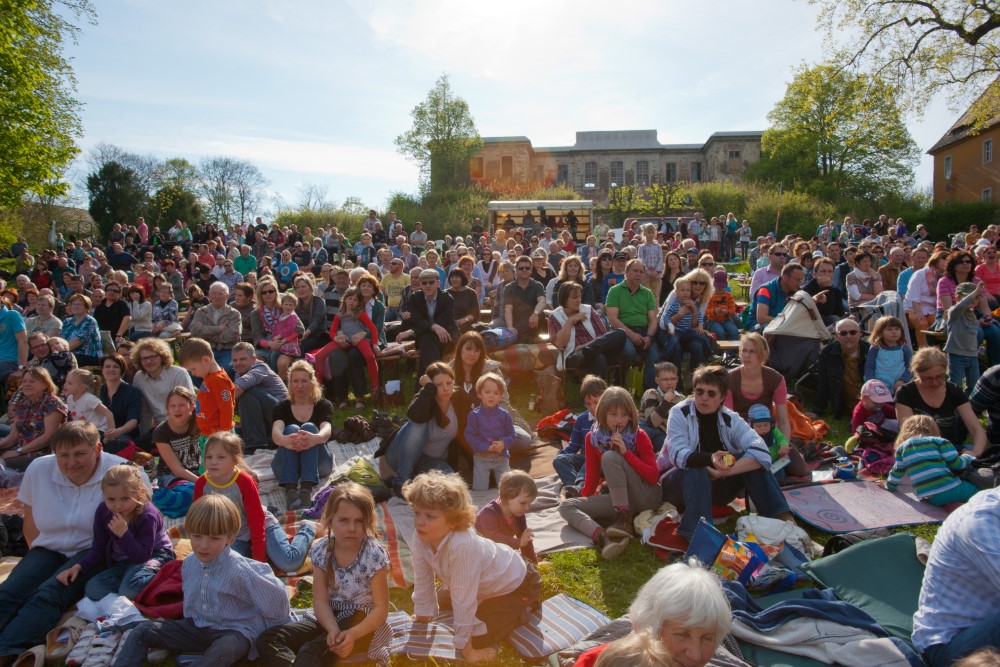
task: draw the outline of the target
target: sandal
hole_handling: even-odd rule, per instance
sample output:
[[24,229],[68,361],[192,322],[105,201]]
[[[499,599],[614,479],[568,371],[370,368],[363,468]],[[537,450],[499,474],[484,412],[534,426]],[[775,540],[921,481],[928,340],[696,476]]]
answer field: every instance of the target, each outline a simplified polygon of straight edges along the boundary
[[12,667],[43,667],[46,663],[46,646],[38,645],[24,652],[13,662]]
[[85,661],[82,663],[81,667],[105,667],[111,664],[112,659],[122,637],[121,633],[114,631],[110,631],[95,637],[92,642]]
[[50,664],[56,664],[65,660],[79,640],[82,633],[87,626],[87,621],[74,615],[65,624],[50,631],[46,636],[46,642],[45,659]]
[[80,635],[76,645],[72,648],[67,657],[65,663],[66,667],[79,667],[85,662],[93,641],[96,635],[96,627],[93,623],[89,623],[85,628]]

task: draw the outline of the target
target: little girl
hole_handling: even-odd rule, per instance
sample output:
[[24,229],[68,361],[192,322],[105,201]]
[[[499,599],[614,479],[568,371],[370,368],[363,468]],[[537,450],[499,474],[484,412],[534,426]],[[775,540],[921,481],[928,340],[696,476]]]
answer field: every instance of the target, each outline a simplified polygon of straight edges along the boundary
[[956,286],[956,303],[949,308],[944,315],[947,334],[944,350],[949,356],[949,381],[961,388],[964,379],[966,396],[970,396],[980,377],[980,370],[978,350],[978,337],[980,333],[979,321],[975,311],[975,306],[984,289],[984,283],[965,282]]
[[895,491],[905,476],[909,476],[918,497],[936,506],[969,500],[979,489],[971,483],[957,478],[956,473],[967,468],[973,459],[971,455],[960,455],[952,443],[940,437],[940,432],[934,419],[925,415],[915,415],[903,422],[896,443],[895,462],[885,483],[886,490]]
[[163,563],[176,558],[171,543],[166,533],[162,516],[150,501],[150,492],[142,478],[141,469],[133,465],[123,464],[110,468],[100,481],[105,502],[96,509],[94,520],[94,538],[91,548],[78,563],[60,573],[56,578],[67,587],[79,576],[102,570],[90,578],[85,587],[86,597],[96,601],[111,593],[134,599],[152,579]]
[[[539,605],[541,581],[536,568],[510,547],[480,536],[473,530],[475,511],[468,488],[460,476],[435,470],[420,475],[403,486],[403,494],[413,509],[415,530],[411,541],[414,581],[412,598],[416,623],[428,623],[438,612],[440,604],[443,609],[451,608],[454,614],[455,646],[469,664],[494,660],[497,652],[493,647],[524,622],[525,613]],[[440,579],[444,586],[435,591],[435,578]]]
[[739,340],[739,328],[734,318],[736,314],[736,304],[733,296],[728,289],[728,276],[724,268],[720,268],[713,276],[714,290],[712,297],[708,301],[706,312],[707,327],[710,332],[716,335],[717,340],[735,341]]
[[690,354],[689,369],[696,369],[711,353],[703,327],[704,323],[705,309],[692,297],[691,280],[685,277],[677,279],[674,284],[674,290],[664,303],[663,311],[660,321],[660,329],[669,330],[669,323],[673,323],[676,339],[680,342],[672,360],[679,368],[683,351]]
[[328,535],[316,541],[309,553],[312,564],[315,618],[278,626],[264,632],[255,643],[263,664],[331,665],[329,651],[343,660],[353,653],[367,652],[368,660],[383,665],[388,662],[391,631],[386,622],[389,610],[389,557],[386,548],[378,539],[374,498],[368,489],[354,482],[344,482],[333,487],[325,505],[320,523]]
[[345,293],[338,313],[334,318],[330,332],[331,342],[315,353],[315,364],[320,381],[329,377],[327,359],[333,351],[354,346],[361,352],[366,361],[373,390],[377,392],[379,385],[378,366],[373,346],[379,339],[376,327],[363,308],[361,295],[358,287],[351,287]]
[[296,535],[290,541],[275,517],[263,507],[255,478],[248,472],[242,456],[243,442],[237,434],[222,431],[207,437],[204,453],[205,473],[195,481],[194,501],[207,494],[223,494],[240,509],[242,520],[240,530],[232,546],[237,553],[261,562],[270,561],[279,572],[293,573],[300,568],[315,535],[315,524],[305,520]]
[[286,293],[281,296],[280,302],[282,311],[272,329],[272,340],[282,342],[279,352],[290,356],[297,357],[302,356],[299,344],[299,336],[295,328],[302,330],[304,326],[295,311],[299,301],[294,294]]
[[68,412],[68,421],[82,421],[89,422],[95,425],[103,438],[106,432],[115,428],[115,419],[109,408],[104,405],[96,395],[98,388],[98,378],[90,371],[83,369],[75,369],[68,372],[63,389],[63,394],[65,398]]
[[879,379],[895,393],[898,388],[912,379],[910,364],[913,349],[905,342],[903,324],[898,318],[891,316],[883,316],[877,320],[870,335],[870,346],[865,367],[864,380]]
[[166,403],[167,420],[157,426],[152,433],[152,441],[159,455],[159,462],[156,473],[159,488],[168,488],[177,480],[185,481],[193,483],[197,481],[200,467],[200,432],[197,426],[195,411],[195,394],[185,386],[176,386],[168,392]]
[[[629,391],[621,387],[610,387],[603,394],[598,404],[594,426],[585,441],[585,478],[581,497],[568,500],[560,504],[560,515],[571,525],[592,538],[603,558],[610,560],[622,554],[634,534],[632,513],[657,508],[662,501],[658,469],[650,438],[639,427],[638,412]],[[598,493],[598,484],[603,478],[610,493]],[[599,522],[613,522],[606,531]]]
[[170,338],[182,330],[178,315],[178,303],[174,300],[172,287],[168,284],[162,284],[157,291],[157,299],[153,302],[152,319],[152,333],[162,338]]
[[475,527],[479,534],[501,544],[505,544],[513,549],[518,550],[524,558],[537,565],[538,560],[533,545],[533,533],[527,526],[525,516],[538,494],[537,484],[526,472],[519,470],[511,470],[501,476],[498,486],[498,498],[486,505],[477,513]]

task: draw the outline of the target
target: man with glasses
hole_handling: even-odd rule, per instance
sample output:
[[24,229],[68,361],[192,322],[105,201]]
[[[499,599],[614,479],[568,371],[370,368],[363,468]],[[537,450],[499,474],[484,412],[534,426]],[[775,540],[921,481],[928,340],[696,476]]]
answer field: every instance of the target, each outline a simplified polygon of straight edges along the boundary
[[779,276],[763,285],[754,293],[750,306],[751,310],[747,330],[759,331],[779,315],[785,306],[789,297],[793,295],[801,288],[805,274],[804,268],[799,264],[790,264],[783,267]]
[[398,334],[396,339],[398,343],[410,337],[415,338],[419,353],[419,363],[416,375],[418,379],[430,364],[441,360],[448,345],[459,336],[455,321],[453,300],[450,294],[440,290],[437,270],[425,268],[420,275],[420,291],[411,294],[408,303],[409,318],[403,323],[409,329]]
[[769,248],[768,259],[768,265],[758,269],[754,272],[751,281],[749,292],[751,299],[755,296],[758,289],[765,284],[778,278],[788,259],[788,251],[786,247],[780,244],[774,244]]
[[532,277],[533,265],[532,259],[523,255],[517,258],[515,265],[516,279],[503,288],[504,317],[506,327],[515,331],[519,343],[535,343],[542,314],[545,308],[545,293],[543,285]]
[[729,504],[744,490],[761,516],[792,522],[793,517],[776,480],[771,472],[771,459],[768,448],[761,438],[739,414],[725,407],[723,403],[729,388],[729,374],[723,366],[707,366],[696,369],[693,376],[693,395],[671,408],[668,420],[667,446],[660,450],[657,460],[659,470],[670,469],[660,478],[666,500],[684,511],[677,533],[690,541],[701,519],[712,522],[712,506]]
[[835,328],[835,339],[821,350],[818,363],[818,380],[812,412],[812,416],[822,416],[828,404],[832,407],[832,418],[840,419],[850,415],[859,398],[861,388],[864,382],[864,370],[869,348],[868,342],[862,339],[859,324],[854,320],[846,318],[839,321]]

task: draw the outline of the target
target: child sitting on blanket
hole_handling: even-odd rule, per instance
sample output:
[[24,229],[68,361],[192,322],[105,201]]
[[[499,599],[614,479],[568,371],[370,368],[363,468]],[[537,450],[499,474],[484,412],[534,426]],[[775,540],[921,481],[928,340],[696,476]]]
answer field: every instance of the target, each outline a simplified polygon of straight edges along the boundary
[[909,476],[918,497],[936,506],[969,500],[979,489],[970,482],[961,479],[955,474],[967,468],[973,459],[972,455],[960,455],[952,443],[940,437],[940,432],[934,419],[925,415],[914,415],[904,422],[899,433],[895,455],[895,462],[885,483],[885,489],[894,492],[905,476]]
[[881,380],[873,379],[866,382],[861,388],[861,397],[852,414],[851,425],[852,433],[856,433],[858,428],[866,422],[871,423],[890,431],[898,431],[898,423],[891,390]]
[[526,472],[519,470],[512,470],[501,476],[499,484],[499,497],[482,508],[477,514],[475,526],[478,533],[492,540],[518,550],[525,559],[537,564],[537,558],[532,540],[534,534],[527,526],[525,516],[531,505],[538,495],[536,482]]
[[747,421],[758,435],[762,438],[769,449],[772,461],[777,461],[784,457],[789,457],[789,463],[774,473],[775,477],[780,483],[786,475],[794,477],[803,477],[809,475],[809,471],[801,452],[796,448],[790,446],[787,439],[775,426],[771,409],[762,404],[754,404],[748,410]]
[[273,627],[261,634],[256,643],[261,662],[267,665],[318,665],[331,664],[352,654],[364,652],[370,661],[382,664],[388,663],[391,631],[386,622],[389,610],[389,556],[377,533],[375,503],[370,490],[356,483],[348,481],[334,486],[329,495],[319,524],[327,531],[327,536],[316,541],[309,554],[313,565],[315,618]]
[[501,399],[506,390],[506,385],[502,377],[494,373],[484,373],[476,383],[476,392],[482,403],[469,414],[465,431],[465,437],[473,453],[473,478],[472,489],[477,491],[488,490],[492,473],[498,482],[503,474],[509,472],[509,450],[515,439],[514,425],[510,413],[500,406]]
[[607,384],[604,379],[595,375],[587,375],[582,380],[580,392],[586,410],[577,415],[569,442],[554,458],[553,466],[563,485],[562,494],[565,499],[579,497],[585,474],[585,456],[583,452],[586,437],[594,423],[597,406],[601,397],[607,388]]
[[677,664],[671,657],[669,652],[659,638],[648,632],[636,632],[606,645],[600,653],[594,663],[594,667],[670,667]]
[[[460,476],[435,470],[418,476],[403,486],[403,495],[413,508],[415,532],[410,541],[414,576],[413,599],[415,623],[428,623],[442,609],[452,608],[454,615],[454,644],[466,661],[474,664],[496,659],[495,646],[526,621],[527,612],[539,606],[541,580],[534,564],[527,562],[514,549],[476,534],[474,530],[475,511],[468,488]],[[441,579],[443,587],[435,591],[435,578]]]

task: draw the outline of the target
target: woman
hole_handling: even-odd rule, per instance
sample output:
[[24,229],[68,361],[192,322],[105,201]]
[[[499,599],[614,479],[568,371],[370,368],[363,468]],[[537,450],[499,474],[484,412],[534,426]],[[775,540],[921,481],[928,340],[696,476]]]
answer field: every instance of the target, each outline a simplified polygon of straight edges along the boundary
[[167,342],[158,338],[148,338],[138,342],[130,352],[131,366],[136,369],[131,385],[139,391],[142,398],[140,417],[140,430],[143,434],[137,443],[144,449],[151,449],[150,432],[155,426],[164,423],[168,417],[166,405],[169,393],[175,386],[182,386],[194,392],[190,374],[181,367],[173,365],[173,354]]
[[967,397],[961,389],[948,381],[948,361],[946,352],[934,347],[924,347],[913,354],[910,366],[914,379],[897,390],[895,396],[897,417],[901,428],[905,421],[916,413],[933,417],[941,432],[941,436],[961,450],[970,432],[972,435],[973,455],[980,456],[988,445],[985,431],[977,418]]
[[746,420],[750,406],[758,403],[769,407],[773,405],[777,416],[776,427],[789,441],[792,433],[787,409],[787,386],[784,377],[776,371],[766,366],[769,355],[769,347],[765,337],[758,333],[744,334],[740,344],[740,366],[729,371],[729,388],[725,400],[725,406],[737,412]]
[[311,351],[322,347],[330,341],[326,324],[326,313],[324,299],[315,297],[316,285],[313,276],[308,273],[301,273],[292,280],[294,288],[298,301],[295,311],[305,327],[305,331],[300,342],[300,347],[303,352]]
[[281,487],[285,489],[288,510],[309,508],[312,503],[312,494],[320,479],[329,475],[332,468],[332,456],[325,445],[331,438],[334,407],[330,401],[322,397],[322,388],[316,378],[314,368],[304,360],[298,360],[292,364],[289,370],[289,398],[281,401],[273,408],[273,424],[271,437],[278,447],[272,463],[272,469]]
[[99,397],[101,401],[113,414],[116,427],[104,433],[104,449],[113,454],[128,451],[129,455],[124,457],[131,459],[134,444],[139,438],[139,423],[141,415],[142,396],[140,391],[124,380],[128,367],[125,358],[116,353],[104,357],[101,367],[101,373],[104,381],[101,387]]
[[0,457],[8,468],[22,471],[36,458],[50,453],[50,442],[57,429],[66,421],[68,415],[66,406],[56,395],[58,390],[47,370],[41,367],[24,369],[18,395],[8,408],[11,419],[10,425],[0,425],[0,449],[3,453]]
[[668,329],[665,322],[669,319],[667,313],[673,303],[677,301],[677,291],[672,292],[664,303],[658,314],[659,325],[656,343],[662,346],[661,358],[670,361],[680,368],[684,351],[690,355],[689,374],[713,353],[710,339],[703,325],[709,302],[714,292],[713,282],[707,269],[697,268],[682,276],[690,285],[690,297],[684,305],[694,309],[698,315],[693,318],[691,328],[682,331],[678,329],[673,336],[664,336]]
[[141,287],[135,285],[128,287],[129,309],[131,317],[131,332],[128,337],[134,342],[153,335],[152,330],[152,303],[146,300],[145,290]]
[[468,279],[466,273],[460,268],[455,267],[449,271],[449,286],[446,292],[451,295],[454,303],[453,310],[459,331],[464,333],[471,330],[473,324],[479,320],[479,300],[475,291],[468,286]]
[[[980,283],[983,281],[975,275],[976,261],[971,252],[960,250],[951,254],[948,260],[945,275],[940,278],[937,285],[937,319],[943,319],[945,312],[955,303],[955,292],[957,285],[966,282]],[[989,295],[982,293],[976,307],[980,313],[986,316],[981,320],[978,338],[981,343],[985,339],[990,366],[1000,364],[1000,324],[989,315]]]
[[660,301],[658,305],[662,305],[673,290],[674,282],[681,277],[683,270],[682,261],[680,255],[675,251],[671,250],[664,255],[664,262],[661,282]]
[[813,270],[813,278],[801,288],[814,298],[819,312],[827,326],[835,325],[845,314],[843,295],[834,283],[835,264],[831,259],[824,257],[816,260]]
[[484,289],[487,294],[500,287],[502,278],[500,270],[500,256],[494,257],[494,252],[492,248],[488,246],[483,246],[481,253],[481,260],[478,264],[479,271],[484,278]]
[[485,280],[485,276],[481,274],[479,267],[472,255],[462,255],[458,261],[457,265],[466,275],[468,288],[476,295],[480,305],[485,297],[485,290],[484,286]]
[[386,344],[385,335],[385,306],[381,296],[379,283],[371,274],[366,273],[359,277],[356,283],[362,298],[364,310],[375,326],[379,336],[377,343],[379,348],[384,348]]
[[55,306],[55,301],[54,297],[48,294],[43,294],[38,297],[36,304],[36,315],[26,319],[26,327],[27,335],[30,336],[34,333],[38,332],[43,333],[48,337],[60,336],[63,324],[59,319],[52,314]]
[[872,300],[883,291],[881,277],[873,266],[874,259],[873,255],[867,252],[858,252],[854,258],[854,270],[847,274],[845,283],[848,297],[848,307],[853,310],[862,304]]
[[558,295],[558,306],[548,317],[548,331],[550,340],[560,351],[557,361],[557,370],[572,370],[582,374],[606,375],[611,364],[618,365],[622,362],[621,355],[627,338],[622,330],[608,331],[603,319],[596,310],[583,302],[583,288],[579,283],[569,282],[561,284]]
[[34,287],[29,287],[24,290],[23,296],[25,300],[25,304],[23,308],[22,315],[25,319],[36,316],[37,312],[36,308],[39,295],[38,289]]
[[541,283],[544,287],[551,280],[556,277],[556,272],[548,262],[546,250],[539,248],[532,252],[532,271],[531,278]]
[[284,354],[280,352],[281,342],[271,340],[271,333],[281,313],[281,308],[278,299],[278,286],[276,281],[270,276],[259,281],[257,288],[257,301],[259,305],[251,319],[253,337],[252,341],[259,357],[264,360],[282,377],[286,377],[288,368],[294,360],[291,356]]
[[924,268],[914,272],[909,281],[904,301],[904,310],[908,322],[915,332],[917,346],[921,348],[926,347],[927,343],[924,331],[929,330],[937,319],[937,286],[940,279],[944,274],[949,255],[947,251],[937,251],[931,257]]
[[67,306],[70,314],[63,322],[62,331],[62,337],[67,340],[79,366],[98,366],[103,355],[102,343],[97,321],[89,314],[92,306],[91,300],[86,295],[76,294],[69,298]]
[[571,282],[581,285],[581,302],[589,306],[594,304],[593,290],[590,281],[586,281],[583,261],[577,255],[570,255],[562,261],[558,277],[549,283],[552,284],[551,293],[546,295],[550,308],[556,308],[558,304],[558,297],[562,285]]

